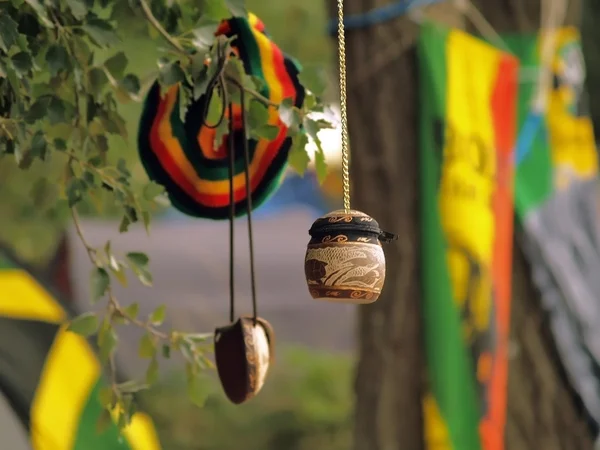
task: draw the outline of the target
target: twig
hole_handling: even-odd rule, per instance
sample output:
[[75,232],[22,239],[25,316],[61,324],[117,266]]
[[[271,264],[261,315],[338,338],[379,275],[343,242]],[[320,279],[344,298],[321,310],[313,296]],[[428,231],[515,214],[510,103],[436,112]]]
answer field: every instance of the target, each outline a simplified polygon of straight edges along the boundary
[[231,83],[235,85],[240,89],[244,90],[244,91],[252,96],[257,100],[267,106],[279,107],[279,104],[271,101],[256,91],[245,87],[236,79],[230,76],[225,76],[226,80]]
[[185,52],[185,50],[176,39],[171,36],[162,26],[153,14],[150,7],[145,0],[139,0],[145,15],[148,20],[161,35],[175,48],[182,54],[189,58],[191,56]]
[[[127,314],[114,295],[110,284],[107,289],[107,294],[109,302],[108,305],[113,311],[119,314],[122,318],[143,329],[162,340],[168,340],[169,336],[153,327],[151,324],[142,321]],[[70,207],[72,218],[77,235],[85,248],[92,264],[97,265],[98,261],[96,251],[88,242],[83,232],[79,216],[75,206]]]
[[[108,306],[115,312],[128,321],[137,326],[144,329],[160,339],[169,339],[169,336],[153,327],[150,324],[128,315],[115,297],[110,284],[107,289],[107,294],[109,301]],[[98,261],[96,251],[88,242],[83,232],[79,216],[75,206],[70,207],[73,222],[77,235],[80,241],[84,246],[92,264],[97,265]]]
[[97,258],[96,251],[88,242],[83,232],[83,231],[77,210],[76,210],[75,206],[71,206],[70,208],[72,219],[77,235],[79,239],[83,245],[93,265],[97,265]]

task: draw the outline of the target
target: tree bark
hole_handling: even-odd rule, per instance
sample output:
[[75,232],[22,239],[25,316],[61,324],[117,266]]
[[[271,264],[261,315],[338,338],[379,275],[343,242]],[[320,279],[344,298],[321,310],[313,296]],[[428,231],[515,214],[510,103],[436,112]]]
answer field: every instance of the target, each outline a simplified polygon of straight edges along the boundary
[[[416,68],[415,45],[418,29],[406,16],[366,29],[347,32],[350,138],[352,146],[352,206],[375,217],[384,229],[401,234],[398,241],[386,247],[388,273],[385,289],[377,303],[358,309],[359,361],[356,370],[355,450],[420,450],[424,449],[421,405],[424,383],[423,359],[421,343],[418,198],[418,80]],[[585,450],[593,447],[589,431],[565,379],[542,311],[538,293],[533,289],[527,265],[521,252],[515,248],[511,339],[520,350],[510,361],[508,418],[506,448],[512,450]],[[481,0],[479,7],[490,22],[502,31],[533,30],[539,27],[539,0]],[[428,16],[457,27],[463,26],[463,19],[450,4],[441,4],[428,8]],[[388,4],[389,0],[346,0],[346,14],[358,14]],[[571,1],[570,17],[577,17],[577,1]],[[329,1],[328,6],[332,17],[336,17],[335,2]]]

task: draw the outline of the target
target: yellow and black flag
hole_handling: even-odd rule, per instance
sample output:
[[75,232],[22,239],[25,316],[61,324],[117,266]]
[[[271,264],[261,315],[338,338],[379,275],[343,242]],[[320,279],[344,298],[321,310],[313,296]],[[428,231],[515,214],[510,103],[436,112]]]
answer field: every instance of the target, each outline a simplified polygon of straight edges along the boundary
[[98,435],[96,424],[102,410],[98,395],[104,384],[101,367],[95,352],[86,339],[66,330],[65,323],[69,316],[68,308],[37,278],[0,248],[0,395],[6,398],[12,410],[28,433],[32,450],[162,450],[150,418],[138,412],[120,439],[116,425]]

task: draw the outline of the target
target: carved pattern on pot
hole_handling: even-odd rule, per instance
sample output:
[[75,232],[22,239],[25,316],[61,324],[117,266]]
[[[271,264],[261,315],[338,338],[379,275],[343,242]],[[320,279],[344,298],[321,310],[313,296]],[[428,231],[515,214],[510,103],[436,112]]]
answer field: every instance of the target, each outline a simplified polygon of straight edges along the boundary
[[383,287],[385,279],[385,257],[380,242],[391,242],[396,236],[381,230],[377,221],[365,213],[354,210],[335,210],[317,219],[309,230],[310,239],[305,258],[305,275],[309,292],[313,299],[358,304],[370,303],[376,301]]
[[[360,243],[355,249],[352,243],[332,244],[325,246],[308,247],[305,260],[305,269],[308,286],[313,287],[324,287],[336,289],[365,290],[369,292],[379,293],[382,289],[385,276],[385,260],[383,251],[380,245]],[[351,298],[359,298],[353,294]]]

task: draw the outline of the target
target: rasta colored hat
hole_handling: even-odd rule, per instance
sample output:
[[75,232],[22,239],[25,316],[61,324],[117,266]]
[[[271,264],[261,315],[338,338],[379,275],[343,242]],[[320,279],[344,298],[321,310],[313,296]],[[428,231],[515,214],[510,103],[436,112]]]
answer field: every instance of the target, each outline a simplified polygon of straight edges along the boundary
[[[206,93],[190,105],[182,122],[180,115],[179,85],[171,86],[163,96],[159,83],[155,81],[145,100],[138,135],[138,143],[140,158],[147,173],[152,180],[164,186],[174,207],[190,216],[220,220],[228,219],[230,210],[229,185],[229,135],[217,149],[214,142],[216,130],[205,125],[204,114],[211,93]],[[252,13],[246,18],[236,17],[223,22],[215,34],[229,37],[238,36],[231,44],[242,62],[247,73],[263,82],[258,92],[270,101],[277,104],[287,98],[293,99],[295,107],[301,107],[304,100],[304,90],[298,81],[299,65],[283,53],[270,39],[265,31],[264,24]],[[277,127],[278,133],[274,139],[253,138],[248,141],[250,193],[252,208],[259,207],[277,187],[286,167],[291,140],[287,135],[287,127],[280,119],[277,109],[269,106],[269,125]],[[236,217],[247,213],[246,187],[244,155],[244,131],[241,124],[241,106],[234,104],[232,117],[235,160],[233,178],[234,199]]]

